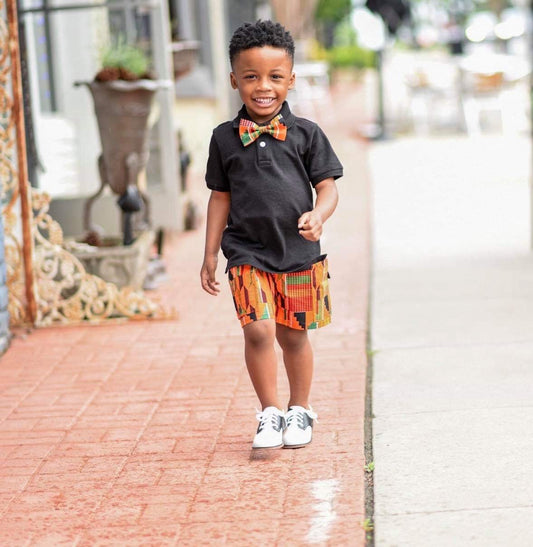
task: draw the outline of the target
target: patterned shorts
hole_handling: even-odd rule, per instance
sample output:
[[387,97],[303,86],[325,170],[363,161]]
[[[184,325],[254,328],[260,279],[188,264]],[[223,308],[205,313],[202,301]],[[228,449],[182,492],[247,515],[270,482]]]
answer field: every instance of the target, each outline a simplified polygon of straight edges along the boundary
[[289,273],[268,273],[249,265],[236,266],[229,269],[229,281],[237,315],[243,327],[255,321],[265,319],[273,319],[278,323],[297,330],[313,329],[328,325],[331,321],[331,304],[329,290],[327,258],[312,265],[311,269]]

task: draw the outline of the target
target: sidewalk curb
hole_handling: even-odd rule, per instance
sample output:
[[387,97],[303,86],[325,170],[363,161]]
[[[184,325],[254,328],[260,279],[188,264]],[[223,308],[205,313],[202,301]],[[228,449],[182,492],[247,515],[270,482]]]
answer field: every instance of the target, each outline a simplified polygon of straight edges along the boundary
[[[367,359],[365,397],[364,438],[364,446],[365,466],[374,465],[373,442],[373,400],[372,396],[373,374],[373,357],[371,337],[371,309],[369,305],[368,316],[368,328],[366,349]],[[374,468],[369,470],[365,469],[365,523],[371,524],[372,529],[366,532],[366,547],[374,547],[375,542],[374,527]]]
[[[374,487],[374,461],[373,438],[373,378],[374,364],[373,357],[374,353],[372,343],[372,317],[373,271],[374,262],[373,247],[372,212],[372,197],[370,197],[368,206],[370,210],[368,239],[369,253],[368,293],[366,349],[365,405],[364,410],[364,448],[365,466],[372,464],[372,468],[368,470],[365,467],[365,524],[370,524],[372,529],[365,533],[366,547],[374,547],[375,543],[375,531],[374,512],[375,508]],[[372,180],[370,177],[370,196],[372,196]]]

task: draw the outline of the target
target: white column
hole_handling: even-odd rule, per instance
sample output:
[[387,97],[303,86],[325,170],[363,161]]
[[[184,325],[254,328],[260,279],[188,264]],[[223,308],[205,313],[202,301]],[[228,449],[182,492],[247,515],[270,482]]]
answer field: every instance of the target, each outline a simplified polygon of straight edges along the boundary
[[209,0],[211,45],[213,64],[213,73],[215,88],[217,95],[218,116],[220,120],[226,120],[230,118],[230,107],[229,90],[230,92],[229,77],[230,67],[227,54],[228,49],[225,12],[225,4],[224,0]]
[[178,0],[177,4],[179,17],[178,21],[179,29],[179,36],[181,40],[192,40],[196,39],[195,32],[195,19],[190,0]]
[[183,215],[181,199],[177,152],[176,131],[174,126],[173,113],[174,95],[171,42],[168,6],[166,1],[158,0],[156,8],[152,10],[151,24],[154,67],[159,79],[169,81],[169,87],[158,91],[158,99],[160,110],[158,124],[158,138],[160,151],[162,187],[153,186],[149,187],[149,195],[152,206],[152,217],[154,228],[161,226],[174,229],[181,229],[183,225]]

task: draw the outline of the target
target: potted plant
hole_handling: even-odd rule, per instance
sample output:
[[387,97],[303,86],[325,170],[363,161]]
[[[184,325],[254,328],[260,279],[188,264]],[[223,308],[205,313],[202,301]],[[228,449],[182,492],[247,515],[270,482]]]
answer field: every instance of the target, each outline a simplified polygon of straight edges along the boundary
[[[96,249],[87,247],[80,248],[76,254],[90,272],[122,286],[141,283],[148,259],[148,255],[154,239],[154,233],[148,229],[151,225],[149,198],[138,186],[139,174],[145,169],[148,159],[149,121],[156,90],[170,84],[156,80],[149,70],[149,60],[141,49],[120,40],[103,50],[101,67],[92,81],[75,82],[76,86],[83,85],[88,87],[92,97],[99,130],[102,152],[98,159],[101,188],[85,202],[83,224],[85,232],[85,243],[101,249],[100,254],[109,255],[109,260],[97,257]],[[103,238],[91,221],[91,209],[94,202],[102,193],[107,184],[118,197],[117,203],[122,211],[122,223],[123,227],[122,242]],[[135,233],[132,224],[132,215],[141,210],[144,228],[140,233]],[[127,271],[131,270],[131,280]],[[134,249],[140,245],[142,249]]]

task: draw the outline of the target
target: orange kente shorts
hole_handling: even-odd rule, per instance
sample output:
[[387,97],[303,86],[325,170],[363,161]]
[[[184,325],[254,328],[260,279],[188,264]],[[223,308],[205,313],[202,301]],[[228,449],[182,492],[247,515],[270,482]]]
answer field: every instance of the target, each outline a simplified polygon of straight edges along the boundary
[[236,266],[229,269],[229,281],[238,318],[243,327],[255,321],[266,319],[274,319],[276,323],[298,330],[314,329],[325,326],[331,322],[331,303],[329,289],[329,279],[327,259],[312,264],[311,268],[306,270],[288,273],[269,273],[249,265]]

